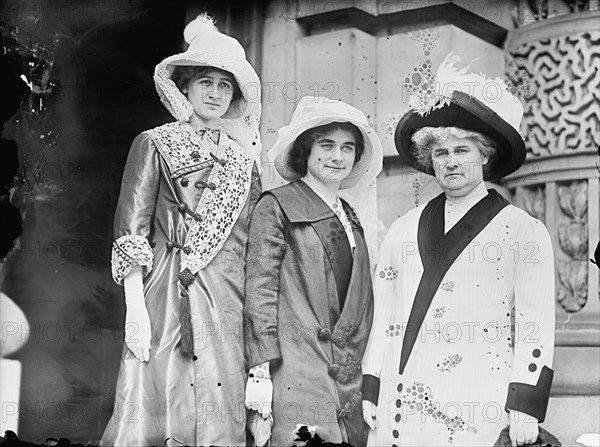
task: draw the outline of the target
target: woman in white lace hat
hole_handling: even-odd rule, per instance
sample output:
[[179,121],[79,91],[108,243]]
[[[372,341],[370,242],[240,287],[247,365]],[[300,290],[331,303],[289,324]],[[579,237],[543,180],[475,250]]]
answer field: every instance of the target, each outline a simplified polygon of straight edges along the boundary
[[169,57],[157,65],[154,78],[160,99],[177,120],[140,134],[132,143],[115,217],[112,270],[115,281],[124,285],[126,305],[126,337],[117,384],[114,412],[101,440],[106,445],[245,445],[244,387],[246,382],[242,329],[245,253],[249,215],[260,194],[258,164],[261,145],[258,130],[260,111],[260,82],[237,40],[218,32],[209,16],[201,15],[187,26],[183,35],[190,46],[185,52]]
[[369,259],[363,226],[348,203],[340,199],[338,192],[370,184],[381,170],[382,154],[381,143],[362,112],[344,102],[306,96],[299,103],[288,126],[282,128],[272,151],[277,154],[275,165],[280,175],[291,183],[264,193],[253,212],[250,225],[244,313],[247,363],[250,368],[246,398],[246,406],[266,418],[273,416],[272,445],[284,445],[293,439],[297,424],[312,426],[323,440],[335,443],[348,442],[353,445],[363,445],[366,440],[361,408],[361,360],[371,325],[373,308]]

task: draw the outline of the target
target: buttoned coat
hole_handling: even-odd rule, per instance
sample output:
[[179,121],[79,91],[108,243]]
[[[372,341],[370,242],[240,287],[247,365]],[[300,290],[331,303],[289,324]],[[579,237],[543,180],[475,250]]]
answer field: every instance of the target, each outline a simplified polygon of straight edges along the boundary
[[[269,361],[273,384],[273,411],[274,423],[271,445],[288,445],[297,424],[317,426],[317,432],[325,441],[339,443],[343,441],[355,445],[364,445],[366,439],[361,404],[361,360],[373,319],[373,300],[368,255],[362,229],[351,208],[344,203],[345,210],[350,219],[356,246],[352,255],[346,234],[339,219],[322,199],[302,181],[297,181],[265,193],[259,201],[250,220],[248,255],[246,267],[246,298],[244,314],[247,368]],[[344,285],[344,261],[352,263],[348,282]],[[347,293],[341,297],[338,290],[347,286]]]
[[[375,313],[373,328],[363,360],[364,383],[363,394],[365,399],[377,404],[375,430],[369,433],[368,446],[491,446],[510,421],[508,410],[518,410],[544,421],[553,374],[552,367],[554,340],[554,260],[550,237],[543,223],[504,201],[493,189],[475,205],[444,234],[444,194],[408,212],[391,226],[382,244],[374,277]],[[428,287],[431,303],[423,305],[425,294]],[[424,316],[421,324],[415,317],[421,310]]]
[[[114,226],[118,257],[113,255],[113,275],[119,283],[132,264],[145,265],[144,294],[152,331],[149,362],[140,362],[124,345],[117,385],[114,410],[102,439],[102,445],[246,445],[244,394],[246,379],[242,327],[245,254],[249,214],[260,195],[260,181],[256,167],[249,166],[246,174],[235,179],[230,173],[238,171],[244,150],[222,131],[217,153],[218,157],[228,157],[223,166],[211,160],[200,163],[201,157],[209,159],[209,154],[193,140],[193,130],[185,123],[170,123],[139,135],[133,142],[125,168]],[[219,212],[233,214],[238,211],[228,233],[223,235],[223,244],[209,263],[198,271],[188,288],[194,344],[194,357],[188,357],[181,354],[181,327],[180,302],[182,289],[178,277],[185,252],[194,247],[189,238],[196,214],[207,220]],[[217,198],[237,185],[245,187],[246,195],[232,198],[239,202],[237,210]],[[170,144],[159,150],[160,134],[173,139],[179,136],[186,146]],[[148,266],[140,255],[146,247],[152,256]],[[178,162],[179,175],[174,175],[173,160]],[[210,182],[215,182],[214,191],[206,187]],[[205,242],[215,244],[215,236]],[[212,198],[206,205],[201,201]]]

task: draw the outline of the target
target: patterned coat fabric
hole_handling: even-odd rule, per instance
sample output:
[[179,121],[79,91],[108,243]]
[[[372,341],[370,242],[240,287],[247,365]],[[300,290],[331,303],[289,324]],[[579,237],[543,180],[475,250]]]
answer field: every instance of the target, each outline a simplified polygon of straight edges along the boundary
[[[425,207],[414,208],[392,225],[382,245],[374,278],[375,312],[373,328],[363,362],[365,383],[373,376],[379,385],[379,391],[367,398],[377,403],[376,430],[369,432],[368,445],[455,446],[473,446],[492,445],[509,422],[505,404],[543,419],[527,405],[537,399],[547,405],[549,388],[539,384],[551,382],[554,335],[554,273],[552,249],[548,233],[543,224],[512,205],[505,205],[495,216],[488,213],[487,218],[491,219],[475,237],[469,238],[465,248],[448,268],[435,292],[402,373],[400,369],[405,332],[418,330],[408,323],[420,283],[430,281],[424,275],[423,258],[432,254],[441,256],[440,263],[458,246],[452,235],[468,230],[467,214],[455,224],[456,231],[443,234],[443,212],[437,214],[442,230],[442,245],[426,248],[430,253],[422,253],[424,246],[419,243],[419,227]],[[443,196],[432,200],[441,201],[443,209]],[[485,210],[476,214],[486,216]]]
[[[102,439],[102,445],[245,445],[245,420],[244,391],[246,379],[243,342],[243,310],[245,255],[249,215],[260,194],[260,181],[257,170],[238,144],[222,132],[216,155],[222,158],[234,153],[223,165],[199,160],[212,158],[205,149],[190,140],[184,123],[172,123],[140,134],[133,142],[125,170],[115,217],[115,234],[117,250],[113,252],[113,276],[119,282],[133,263],[145,266],[144,293],[152,331],[150,361],[142,364],[124,345],[117,385],[114,411]],[[183,244],[196,243],[190,232],[195,222],[193,211],[207,222],[223,213],[231,222],[229,228],[213,226],[219,233],[208,243],[210,247],[220,238],[223,245],[203,268],[198,271],[188,288],[194,344],[194,358],[181,355],[180,284],[178,278],[183,258],[188,250],[188,265],[197,261],[192,250]],[[219,189],[227,185],[230,170],[236,170],[240,189],[248,191],[239,199],[239,208],[219,200]],[[158,133],[185,132],[186,147],[158,148]],[[150,246],[150,264],[138,255]],[[216,182],[214,191],[205,185]],[[179,173],[174,177],[174,159]],[[173,246],[173,241],[186,249]]]
[[[244,309],[247,363],[248,368],[270,360],[273,388],[273,412],[274,422],[271,446],[290,445],[297,424],[317,426],[317,432],[324,441],[336,443],[347,442],[353,445],[364,445],[367,440],[362,416],[360,388],[362,380],[360,363],[372,322],[373,303],[368,254],[361,227],[348,206],[344,209],[349,215],[356,244],[353,255],[348,250],[346,258],[342,258],[343,247],[349,250],[348,239],[340,221],[328,205],[304,182],[297,181],[265,193],[258,203],[251,217],[246,278],[246,301]],[[344,271],[339,265],[352,262],[345,300],[339,300],[337,280]]]

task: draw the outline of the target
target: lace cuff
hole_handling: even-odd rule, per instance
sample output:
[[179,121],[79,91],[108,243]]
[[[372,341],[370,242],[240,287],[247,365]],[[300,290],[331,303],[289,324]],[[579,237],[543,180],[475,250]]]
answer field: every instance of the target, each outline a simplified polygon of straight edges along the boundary
[[111,262],[113,279],[118,285],[122,285],[123,279],[130,272],[132,268],[138,265],[144,267],[143,272],[144,277],[152,271],[153,259],[153,253],[148,241],[145,237],[136,235],[124,235],[114,241],[112,249],[112,257]]

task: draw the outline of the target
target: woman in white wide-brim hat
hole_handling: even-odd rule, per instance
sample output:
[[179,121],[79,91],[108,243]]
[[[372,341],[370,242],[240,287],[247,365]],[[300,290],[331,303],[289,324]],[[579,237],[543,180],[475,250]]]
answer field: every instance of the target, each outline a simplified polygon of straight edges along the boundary
[[102,438],[103,445],[245,445],[245,411],[243,404],[246,378],[243,343],[241,335],[246,242],[249,213],[260,195],[258,162],[261,146],[258,130],[260,111],[260,85],[257,75],[245,58],[244,50],[236,40],[218,32],[209,16],[201,15],[186,27],[184,37],[190,45],[185,52],[169,57],[157,65],[154,78],[159,97],[176,120],[140,134],[132,144],[122,185],[114,223],[115,239],[112,256],[112,272],[116,283],[124,285],[126,305],[126,337],[117,384],[114,412]]
[[246,397],[246,406],[266,418],[273,417],[272,445],[284,445],[292,439],[297,424],[312,426],[323,440],[334,443],[347,442],[353,445],[362,445],[366,442],[361,406],[361,360],[371,325],[373,307],[369,259],[363,228],[353,209],[337,195],[339,190],[353,188],[372,182],[381,169],[382,153],[381,143],[362,112],[345,103],[324,98],[305,97],[301,99],[289,125],[280,129],[278,139],[274,146],[276,170],[290,183],[265,193],[258,202],[250,221],[246,283],[246,298],[244,310],[247,364],[250,368]]

